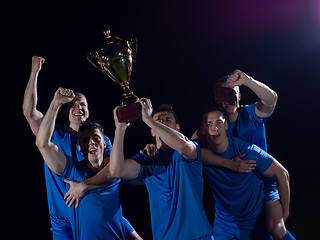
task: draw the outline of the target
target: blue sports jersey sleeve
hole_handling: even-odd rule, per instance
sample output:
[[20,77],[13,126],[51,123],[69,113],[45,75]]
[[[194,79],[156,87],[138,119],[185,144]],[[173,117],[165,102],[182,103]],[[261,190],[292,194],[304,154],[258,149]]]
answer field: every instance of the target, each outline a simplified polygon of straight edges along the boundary
[[256,168],[259,172],[264,173],[271,165],[273,161],[273,157],[263,150],[257,146],[253,144],[249,146],[248,147],[245,152],[246,156],[244,158],[253,160],[252,159],[256,160]]
[[123,220],[125,232],[125,236],[127,236],[134,231],[134,228],[133,227],[127,219],[123,217]]
[[[156,159],[153,160],[149,159],[148,155],[146,154],[139,153],[139,154],[134,155],[131,159],[136,161],[140,164],[141,168],[139,173],[136,179],[143,178],[153,175],[153,169],[154,169],[151,164],[153,163],[155,164]],[[144,167],[148,165],[152,166],[150,167]]]
[[258,103],[257,102],[255,103],[250,105],[245,108],[248,114],[248,117],[252,120],[253,126],[258,125],[258,126],[264,123],[268,118],[265,118],[261,120],[256,114],[255,111],[255,109]]
[[105,134],[104,136],[106,143],[106,147],[104,151],[104,158],[110,157],[110,153],[112,148],[112,145],[110,140]]

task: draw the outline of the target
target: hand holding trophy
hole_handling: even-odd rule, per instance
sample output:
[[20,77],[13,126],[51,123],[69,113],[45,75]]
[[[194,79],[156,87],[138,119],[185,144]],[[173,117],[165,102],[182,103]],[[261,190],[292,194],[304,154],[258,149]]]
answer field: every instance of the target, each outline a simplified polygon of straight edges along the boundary
[[137,101],[140,99],[129,89],[129,82],[132,71],[133,59],[133,52],[132,47],[133,43],[129,44],[129,42],[118,37],[114,36],[110,36],[110,30],[107,30],[103,32],[106,37],[106,45],[102,48],[98,50],[88,51],[87,58],[91,64],[103,73],[108,75],[111,79],[122,87],[124,92],[122,101],[120,105],[121,107],[117,109],[117,113],[119,122],[129,121],[141,117],[141,105]]

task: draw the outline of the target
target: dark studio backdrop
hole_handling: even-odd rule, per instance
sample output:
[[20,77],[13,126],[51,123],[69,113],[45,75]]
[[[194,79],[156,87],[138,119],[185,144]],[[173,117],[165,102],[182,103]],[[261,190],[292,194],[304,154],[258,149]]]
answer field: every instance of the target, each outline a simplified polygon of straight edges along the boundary
[[[180,118],[182,133],[189,137],[198,126],[201,111],[212,103],[212,89],[214,81],[238,68],[278,92],[279,99],[275,111],[266,124],[269,152],[289,170],[291,179],[291,213],[286,225],[297,239],[318,239],[319,209],[317,204],[319,184],[317,175],[319,166],[319,120],[320,60],[320,1],[279,0],[205,1],[121,1],[51,1],[35,1],[13,2],[4,7],[2,35],[4,42],[2,80],[4,120],[4,156],[2,164],[3,180],[2,197],[5,201],[4,209],[6,222],[0,235],[11,235],[10,239],[50,239],[50,230],[42,158],[35,145],[35,139],[22,113],[23,94],[30,74],[32,55],[38,55],[46,59],[38,79],[38,109],[45,114],[56,89],[61,86],[83,92],[87,96],[91,116],[103,124],[107,135],[113,141],[114,127],[112,109],[121,102],[122,88],[92,67],[85,57],[86,51],[102,46],[104,39],[102,32],[106,28],[111,29],[111,34],[127,39],[134,34],[138,39],[138,52],[131,79],[130,86],[137,96],[151,98],[154,107],[164,103],[172,104]],[[123,210],[125,216],[144,239],[151,239],[150,217],[147,192],[144,186],[123,186]],[[125,142],[125,153],[128,158],[149,143],[153,141],[148,128],[140,119],[127,130]],[[206,187],[204,197],[204,203],[209,220],[213,224],[214,208],[213,198]],[[242,86],[242,104],[254,103],[258,98],[249,90]]]

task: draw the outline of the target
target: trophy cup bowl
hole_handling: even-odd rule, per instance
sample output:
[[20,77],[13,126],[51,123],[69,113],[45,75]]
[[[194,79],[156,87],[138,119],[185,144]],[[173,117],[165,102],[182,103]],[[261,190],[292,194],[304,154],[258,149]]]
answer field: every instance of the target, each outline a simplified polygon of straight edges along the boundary
[[131,44],[127,41],[115,36],[110,36],[110,30],[107,30],[103,32],[106,37],[106,45],[98,50],[90,50],[87,54],[87,58],[91,64],[104,74],[108,75],[113,81],[120,85],[123,89],[123,96],[122,101],[119,108],[117,109],[117,113],[119,122],[123,122],[133,120],[141,117],[141,105],[137,101],[140,99],[129,89],[129,82],[131,75],[132,71],[133,59],[133,53]]

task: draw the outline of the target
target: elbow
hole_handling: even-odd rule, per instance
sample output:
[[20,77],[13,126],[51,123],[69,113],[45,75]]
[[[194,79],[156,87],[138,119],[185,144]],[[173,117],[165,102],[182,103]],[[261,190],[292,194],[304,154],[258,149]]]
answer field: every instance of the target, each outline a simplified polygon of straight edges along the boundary
[[184,144],[180,144],[182,145],[177,149],[180,154],[190,159],[194,159],[197,158],[197,152],[196,147],[193,142],[189,141]]
[[37,135],[36,138],[36,142],[35,143],[36,145],[40,150],[46,148],[49,144],[44,141]]
[[291,181],[290,180],[290,177],[289,172],[285,169],[284,168],[283,174],[287,182]]
[[116,168],[112,166],[111,161],[110,159],[109,171],[112,176],[117,178],[121,178],[122,177],[119,170]]
[[274,104],[275,106],[278,100],[278,96],[276,92],[274,90],[273,93],[273,98]]
[[278,180],[278,182],[282,180],[284,182],[288,184],[290,180],[289,172],[284,168],[283,167],[282,171],[279,172],[276,177]]

